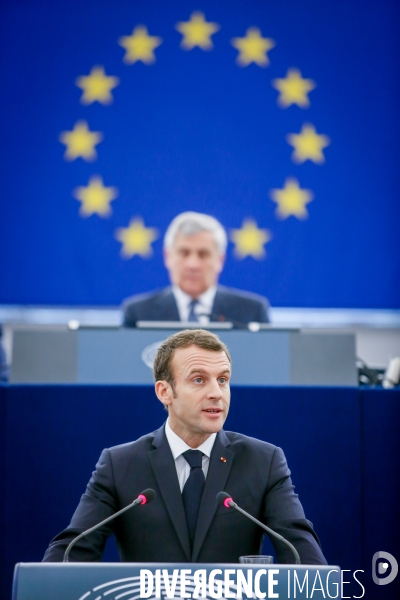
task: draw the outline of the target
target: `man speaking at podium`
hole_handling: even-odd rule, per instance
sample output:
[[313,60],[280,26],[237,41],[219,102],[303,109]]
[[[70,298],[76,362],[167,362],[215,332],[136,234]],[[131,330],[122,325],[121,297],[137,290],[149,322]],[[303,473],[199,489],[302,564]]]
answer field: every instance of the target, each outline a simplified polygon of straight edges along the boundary
[[167,230],[164,240],[164,259],[172,286],[163,290],[134,296],[125,300],[123,304],[124,326],[135,328],[137,321],[178,321],[207,323],[211,321],[231,321],[235,327],[245,326],[250,322],[268,322],[268,303],[262,296],[217,285],[219,275],[223,268],[227,243],[227,238],[224,228],[216,219],[208,215],[194,212],[185,212],[174,218]]
[[[104,450],[69,527],[53,539],[44,557],[44,561],[61,561],[67,546],[75,537],[128,505],[146,488],[153,488],[156,494],[155,501],[137,510],[128,509],[124,514],[80,540],[71,550],[70,561],[97,561],[101,559],[107,537],[114,533],[122,562],[161,562],[236,563],[241,555],[259,554],[264,533],[260,527],[234,510],[216,504],[216,495],[222,491],[228,492],[238,505],[285,538],[296,548],[303,564],[326,564],[316,536],[294,491],[286,461],[281,449],[262,441],[222,429],[230,407],[231,359],[227,348],[213,333],[199,329],[182,331],[171,336],[160,346],[154,362],[155,393],[168,411],[168,419],[161,428],[133,442]],[[279,563],[293,563],[293,554],[283,542],[272,539]]]

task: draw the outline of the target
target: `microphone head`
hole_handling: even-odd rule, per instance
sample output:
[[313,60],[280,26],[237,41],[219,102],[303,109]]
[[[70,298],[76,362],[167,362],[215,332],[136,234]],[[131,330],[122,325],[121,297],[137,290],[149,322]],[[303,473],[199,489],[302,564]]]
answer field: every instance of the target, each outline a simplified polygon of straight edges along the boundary
[[156,496],[156,494],[154,490],[150,488],[145,490],[138,495],[138,499],[142,499],[141,505],[152,502]]
[[226,507],[226,508],[230,508],[230,502],[233,502],[233,500],[229,494],[222,491],[218,493],[216,497],[217,503],[222,505]]

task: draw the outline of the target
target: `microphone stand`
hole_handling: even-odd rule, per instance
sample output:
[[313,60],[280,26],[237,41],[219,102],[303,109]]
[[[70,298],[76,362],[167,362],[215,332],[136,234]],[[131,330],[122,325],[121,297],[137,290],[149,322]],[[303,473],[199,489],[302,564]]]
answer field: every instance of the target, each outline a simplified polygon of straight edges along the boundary
[[112,520],[119,516],[131,508],[137,505],[141,504],[145,504],[152,501],[155,497],[155,492],[151,489],[147,489],[138,496],[133,502],[117,512],[82,533],[72,540],[66,549],[65,554],[64,552],[63,562],[69,562],[68,560],[69,554],[73,546],[81,539],[107,523]]
[[295,547],[287,540],[282,536],[268,527],[238,506],[228,494],[224,492],[219,492],[217,495],[217,501],[221,504],[228,508],[229,507],[233,508],[251,520],[259,526],[266,532],[287,545],[293,553],[295,558],[295,564],[301,564],[300,557]]

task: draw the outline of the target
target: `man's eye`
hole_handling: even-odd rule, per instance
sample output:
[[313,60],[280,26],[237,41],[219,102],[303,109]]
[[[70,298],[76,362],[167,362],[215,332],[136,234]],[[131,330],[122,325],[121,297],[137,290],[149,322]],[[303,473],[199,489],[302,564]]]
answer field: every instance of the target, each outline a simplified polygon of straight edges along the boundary
[[194,380],[195,383],[202,383],[202,381],[203,381],[201,377],[196,377]]
[[219,382],[220,384],[224,384],[228,382],[228,379],[225,377],[221,377],[220,379],[219,377]]

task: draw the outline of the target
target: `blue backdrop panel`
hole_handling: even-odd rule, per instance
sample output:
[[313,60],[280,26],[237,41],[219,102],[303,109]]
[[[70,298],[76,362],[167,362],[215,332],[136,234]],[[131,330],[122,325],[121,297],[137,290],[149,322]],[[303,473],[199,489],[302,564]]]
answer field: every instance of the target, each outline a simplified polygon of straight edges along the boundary
[[[399,557],[398,532],[398,442],[393,441],[393,433],[400,417],[400,392],[363,392],[348,388],[233,388],[232,405],[226,428],[264,439],[283,447],[307,516],[313,521],[329,562],[350,570],[363,569],[360,578],[372,594],[366,597],[393,599],[399,597],[391,594],[394,584],[378,589],[371,579],[372,554],[382,549]],[[7,441],[4,481],[5,499],[3,527],[0,537],[4,542],[4,559],[0,565],[1,597],[8,598],[13,567],[17,561],[39,561],[51,538],[67,525],[103,448],[132,440],[160,426],[167,416],[150,387],[129,386],[11,386],[0,388],[0,404],[1,408],[0,439]],[[356,584],[345,588],[347,595],[359,595],[361,588]],[[377,456],[376,445],[385,462],[383,467]],[[110,549],[107,557],[116,557]]]
[[68,524],[103,448],[130,441],[160,426],[165,418],[161,404],[155,399],[153,390],[149,387],[48,386],[28,387],[11,387],[9,392],[7,486],[8,491],[6,513],[14,516],[6,519],[6,527],[10,564],[18,561],[39,560],[51,537]]
[[[162,261],[162,238],[171,219],[182,210],[197,210],[214,214],[227,229],[230,240],[222,283],[266,294],[275,306],[398,308],[400,300],[399,175],[399,36],[400,6],[398,0],[268,0],[203,0],[200,5],[182,0],[58,0],[4,0],[0,7],[0,84],[2,91],[2,119],[0,125],[0,161],[3,166],[0,223],[0,256],[4,259],[0,303],[95,305],[119,304],[124,297],[168,284]],[[179,23],[193,23],[193,13],[200,10],[216,31],[208,38],[213,47],[183,48]],[[124,44],[141,32],[156,44],[149,57],[128,54]],[[246,57],[236,46],[253,35],[271,48]],[[110,87],[89,97],[85,87],[100,70]],[[295,98],[293,84],[296,79],[306,88]],[[120,240],[123,233],[130,235],[130,248]],[[282,92],[289,82],[291,91]]]
[[[364,527],[364,553],[363,562],[367,567],[374,553],[381,550],[392,553],[400,564],[400,546],[399,542],[400,522],[399,502],[400,494],[400,438],[399,434],[400,410],[400,391],[391,391],[363,390],[361,394],[362,402],[362,428],[364,433],[363,446],[363,503],[362,507]],[[388,588],[395,599],[400,597],[400,576],[386,586],[375,586],[368,577],[369,591],[374,592],[373,598],[387,600]]]

